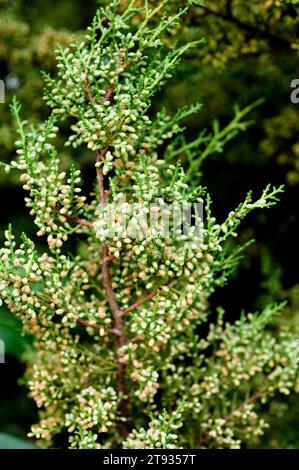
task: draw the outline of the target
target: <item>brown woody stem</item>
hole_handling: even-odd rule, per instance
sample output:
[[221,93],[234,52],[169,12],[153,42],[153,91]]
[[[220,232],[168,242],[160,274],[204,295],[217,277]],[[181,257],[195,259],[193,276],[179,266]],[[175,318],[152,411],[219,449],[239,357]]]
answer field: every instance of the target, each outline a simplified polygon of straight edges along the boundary
[[95,104],[95,100],[93,96],[92,95],[91,91],[90,86],[88,75],[88,66],[89,64],[87,63],[85,71],[85,89],[88,100],[91,104]]
[[[126,373],[126,365],[121,360],[120,349],[127,344],[126,333],[123,318],[123,310],[119,307],[113,290],[110,273],[110,267],[113,257],[109,252],[109,248],[107,244],[103,242],[102,249],[102,281],[108,303],[112,313],[113,321],[113,329],[110,331],[115,335],[116,351],[117,374],[116,376],[117,388],[120,399],[118,407],[118,411],[120,418],[118,422],[118,427],[121,434],[125,438],[128,434],[127,426],[121,418],[125,418],[127,405],[125,377]],[[100,204],[104,207],[106,203],[106,198],[107,194],[104,187],[103,161],[111,143],[109,139],[103,150],[96,152],[96,161],[98,164],[96,170],[98,189],[98,193]],[[88,100],[91,104],[95,104],[95,100],[91,92],[88,74],[87,65],[85,75],[85,89]],[[113,85],[108,88],[103,100],[109,100],[113,95],[115,90]],[[123,52],[121,49],[120,54],[120,65],[125,66],[123,58]]]
[[85,219],[79,218],[76,217],[69,214],[63,214],[63,215],[65,218],[74,222],[77,224],[84,226],[84,227],[93,228],[93,223]]
[[164,287],[168,286],[178,278],[175,277],[171,279],[162,286],[159,287],[155,289],[145,296],[137,301],[133,304],[126,308],[125,308],[122,310],[123,314],[124,315],[133,311],[137,308],[142,305],[146,302],[151,299]]
[[86,321],[82,319],[76,319],[77,323],[81,324],[87,327],[90,327],[98,331],[101,330],[101,327],[93,323]]
[[[117,383],[117,388],[120,398],[118,409],[120,416],[124,417],[126,413],[127,402],[125,397],[126,393],[125,379],[126,371],[126,365],[120,361],[121,357],[119,353],[120,349],[127,344],[126,334],[123,319],[123,310],[119,307],[114,294],[110,274],[110,267],[113,257],[109,254],[109,249],[106,243],[103,243],[102,250],[103,261],[102,268],[102,277],[103,285],[113,318],[113,331],[115,337],[117,352],[116,350],[117,373],[116,379]],[[99,199],[102,206],[105,206],[106,202],[106,196],[104,187],[103,170],[101,166],[97,168],[97,175],[99,194]],[[119,429],[123,437],[128,436],[128,431],[124,422],[119,420],[118,425]],[[97,152],[96,156],[97,162],[101,162],[105,155],[105,151]]]

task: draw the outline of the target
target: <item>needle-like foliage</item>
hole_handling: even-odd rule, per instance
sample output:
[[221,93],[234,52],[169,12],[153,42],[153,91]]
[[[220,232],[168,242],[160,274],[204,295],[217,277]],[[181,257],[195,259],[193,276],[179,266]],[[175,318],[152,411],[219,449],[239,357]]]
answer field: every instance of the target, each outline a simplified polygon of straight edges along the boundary
[[[30,393],[40,410],[40,422],[32,426],[31,436],[39,439],[42,446],[56,445],[58,436],[67,436],[70,447],[86,448],[115,447],[138,448],[211,447],[237,447],[254,444],[267,425],[263,418],[263,409],[277,393],[288,394],[298,388],[298,369],[297,340],[290,333],[267,331],[267,325],[282,306],[270,306],[261,313],[250,314],[231,324],[226,321],[224,312],[219,308],[216,321],[207,301],[215,289],[227,282],[228,277],[238,264],[243,247],[231,250],[229,242],[244,217],[254,209],[265,209],[273,205],[282,189],[268,186],[257,200],[250,195],[219,224],[212,214],[211,201],[206,189],[189,184],[209,153],[223,151],[224,144],[247,124],[241,121],[250,109],[236,111],[236,118],[222,131],[216,122],[212,134],[204,132],[192,142],[184,142],[182,119],[201,110],[199,105],[183,108],[171,117],[164,108],[155,115],[151,110],[152,97],[172,75],[176,65],[187,50],[201,46],[201,41],[168,49],[160,39],[176,25],[184,11],[172,16],[163,13],[165,1],[153,10],[147,4],[137,8],[134,1],[119,15],[117,1],[98,11],[84,41],[58,51],[58,80],[47,76],[45,98],[52,111],[48,120],[35,128],[22,121],[20,105],[15,99],[10,106],[18,124],[17,158],[6,169],[20,171],[20,179],[27,194],[25,201],[37,227],[37,235],[46,238],[49,247],[43,253],[24,234],[16,239],[11,226],[5,233],[6,241],[0,252],[0,289],[2,298],[35,339],[35,350],[27,355],[27,380]],[[70,148],[85,147],[94,155],[95,185],[90,195],[77,161],[64,171],[54,142],[63,120],[70,130],[66,143]],[[135,28],[133,19],[136,14],[143,19]],[[187,157],[182,163],[176,161],[178,153]],[[80,243],[67,244],[75,234]],[[204,217],[195,211],[203,205]],[[159,21],[151,22],[159,12]]]

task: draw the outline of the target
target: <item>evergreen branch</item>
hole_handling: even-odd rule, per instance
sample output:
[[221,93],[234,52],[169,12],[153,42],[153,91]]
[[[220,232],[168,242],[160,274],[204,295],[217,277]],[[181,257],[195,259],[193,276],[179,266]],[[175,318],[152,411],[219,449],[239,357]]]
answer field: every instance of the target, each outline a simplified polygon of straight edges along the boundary
[[83,320],[78,318],[76,321],[78,322],[76,323],[82,324],[84,326],[92,328],[98,331],[99,331],[103,328],[91,322]]
[[[25,201],[39,229],[38,236],[46,235],[49,249],[41,253],[23,233],[20,243],[16,241],[10,226],[5,232],[4,246],[0,250],[0,294],[9,309],[23,323],[25,331],[34,335],[36,349],[28,359],[28,381],[32,396],[41,410],[39,423],[32,427],[32,436],[52,444],[59,435],[68,435],[70,447],[89,448],[109,447],[156,448],[192,447],[199,430],[210,447],[239,447],[246,442],[251,443],[264,430],[263,407],[251,405],[257,400],[268,401],[278,392],[286,395],[297,390],[299,365],[298,340],[294,334],[267,327],[283,306],[269,306],[260,313],[241,315],[239,320],[224,322],[222,308],[216,321],[208,317],[209,298],[216,288],[224,283],[239,261],[242,246],[228,243],[228,236],[234,236],[241,220],[254,209],[272,207],[283,188],[266,187],[260,199],[252,201],[251,192],[220,226],[211,212],[211,199],[206,195],[206,221],[202,221],[194,206],[203,200],[204,188],[190,189],[190,178],[211,152],[222,152],[226,142],[249,124],[240,119],[258,103],[236,112],[233,121],[223,129],[214,120],[212,132],[204,131],[193,142],[187,143],[180,121],[200,109],[200,105],[183,108],[172,117],[164,110],[155,113],[151,97],[171,75],[182,54],[199,42],[180,47],[176,43],[167,51],[162,36],[176,26],[183,11],[168,15],[172,2],[165,0],[152,9],[148,0],[139,8],[133,0],[122,15],[116,13],[127,2],[112,0],[107,8],[98,10],[85,40],[58,52],[58,80],[48,79],[47,101],[52,109],[50,118],[38,126],[27,126],[19,117],[20,105],[14,100],[11,108],[18,125],[17,159],[9,165],[22,171],[20,179],[29,196]],[[55,123],[65,118],[71,131],[66,144],[76,148],[86,147],[95,157],[95,189],[90,202],[81,194],[83,173],[74,165],[62,172],[60,155],[52,141],[60,131]],[[77,232],[82,236],[72,255],[61,248],[69,235]],[[181,162],[166,163],[183,152],[190,167],[187,182]],[[226,15],[231,15],[232,1],[227,1]],[[147,223],[153,213],[158,224]],[[186,432],[176,432],[184,424]],[[91,215],[99,211],[98,221]]]
[[246,406],[255,402],[263,396],[263,394],[261,391],[257,391],[247,400],[240,404],[239,405],[238,407],[223,418],[225,421],[226,422],[227,422],[234,418],[237,411],[241,411]]
[[263,103],[264,99],[259,99],[249,105],[242,110],[237,107],[235,109],[235,116],[220,132],[218,121],[214,121],[214,132],[212,136],[205,137],[203,133],[200,134],[199,138],[178,150],[189,150],[207,140],[207,145],[197,158],[191,161],[186,173],[187,176],[194,176],[200,167],[203,161],[211,154],[215,152],[221,152],[225,144],[235,136],[237,132],[246,130],[250,122],[245,122],[241,120],[256,107]]
[[135,310],[149,300],[156,296],[157,293],[165,287],[168,286],[178,278],[174,277],[164,284],[151,291],[151,292],[144,297],[140,299],[133,304],[128,307],[122,309],[123,315],[125,315]]
[[92,105],[96,104],[96,102],[91,92],[91,91],[88,74],[88,65],[87,63],[85,70],[85,80],[84,85],[85,83],[85,89],[88,100]]
[[[126,365],[120,360],[121,358],[119,350],[126,345],[127,342],[125,329],[123,319],[123,312],[119,307],[115,297],[110,276],[110,266],[112,259],[107,245],[103,242],[102,249],[102,255],[103,259],[102,263],[102,277],[103,285],[113,317],[113,332],[116,338],[116,343],[117,349],[116,353],[117,371],[117,389],[120,396],[120,400],[118,410],[121,417],[125,417],[127,404],[126,401],[126,387],[125,383]],[[103,166],[96,166],[99,195],[99,200],[102,207],[105,207],[106,201],[106,196],[104,187]],[[126,437],[128,433],[127,427],[123,421],[119,419],[118,424],[122,437]],[[96,162],[101,165],[103,159],[109,147],[108,145],[102,152],[96,152]]]
[[[238,405],[237,408],[225,416],[223,419],[224,422],[227,423],[235,418],[235,413],[239,411],[242,411],[246,406],[251,404],[255,402],[263,396],[262,392],[258,391],[255,393],[247,400]],[[201,438],[197,441],[198,448],[200,448],[204,445],[210,440],[213,439],[209,436],[205,436]]]
[[63,216],[64,217],[69,220],[70,220],[79,225],[81,225],[84,227],[93,228],[93,223],[85,219],[79,218],[67,213],[64,213]]

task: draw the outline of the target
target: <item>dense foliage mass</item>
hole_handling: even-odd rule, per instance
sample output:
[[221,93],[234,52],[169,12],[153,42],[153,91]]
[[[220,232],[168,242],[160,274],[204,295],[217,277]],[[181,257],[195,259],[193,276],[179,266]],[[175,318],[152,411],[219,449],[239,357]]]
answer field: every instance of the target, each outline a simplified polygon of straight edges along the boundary
[[[11,226],[5,233],[5,242],[1,252],[1,296],[9,308],[22,322],[24,330],[34,336],[34,349],[27,353],[27,384],[40,412],[40,421],[32,427],[31,436],[38,439],[41,446],[52,446],[67,441],[70,447],[91,448],[122,446],[126,448],[221,447],[255,446],[267,427],[267,410],[279,393],[286,396],[298,390],[297,336],[288,330],[267,328],[273,317],[281,311],[282,305],[267,305],[260,313],[242,314],[238,320],[229,323],[223,308],[213,312],[209,305],[209,298],[216,288],[225,284],[236,267],[245,246],[231,243],[242,220],[254,209],[266,209],[275,203],[283,188],[267,186],[256,200],[251,193],[219,223],[213,215],[210,196],[200,182],[202,162],[212,153],[222,152],[225,144],[248,124],[242,119],[255,105],[236,111],[235,118],[223,129],[216,120],[212,132],[202,131],[192,140],[185,140],[182,120],[197,114],[202,107],[198,104],[183,107],[171,115],[164,108],[155,113],[152,107],[153,97],[171,77],[183,54],[199,50],[203,43],[200,39],[179,45],[168,39],[178,28],[184,12],[163,11],[171,2],[162,2],[156,8],[131,2],[119,13],[117,1],[97,12],[84,40],[76,40],[67,48],[60,48],[57,55],[58,79],[46,74],[45,101],[51,109],[50,117],[40,124],[30,125],[22,120],[20,103],[14,99],[11,108],[18,126],[17,159],[4,165],[7,172],[18,171],[26,194],[25,202],[38,228],[37,237],[46,237],[48,248],[43,251],[24,234],[19,238]],[[147,216],[154,207],[158,216],[171,208],[179,209],[195,204],[204,204],[204,221],[195,217],[197,225],[188,223],[187,232],[181,233],[175,217],[170,223],[171,230],[165,235],[147,222]],[[65,144],[70,154],[83,148],[93,158],[95,182],[90,189],[79,162],[68,163],[60,155],[59,146],[66,133]]]

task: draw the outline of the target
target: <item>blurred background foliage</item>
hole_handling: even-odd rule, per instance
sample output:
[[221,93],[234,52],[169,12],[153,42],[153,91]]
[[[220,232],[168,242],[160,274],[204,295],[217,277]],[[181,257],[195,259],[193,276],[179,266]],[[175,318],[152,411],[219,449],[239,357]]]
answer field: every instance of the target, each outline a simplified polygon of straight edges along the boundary
[[[243,240],[253,237],[257,240],[248,250],[240,268],[227,287],[218,290],[211,300],[211,307],[223,305],[231,319],[238,318],[242,309],[249,311],[264,307],[267,303],[280,300],[288,300],[284,315],[277,320],[279,326],[288,325],[299,333],[298,223],[297,204],[299,193],[299,107],[290,102],[290,82],[299,75],[299,2],[295,0],[227,0],[208,1],[191,0],[192,6],[176,29],[164,39],[169,43],[206,37],[206,44],[185,57],[178,69],[175,78],[156,98],[156,107],[166,106],[173,113],[178,106],[199,101],[205,105],[199,116],[186,122],[188,129],[187,137],[191,139],[203,128],[210,127],[216,117],[223,127],[233,116],[233,107],[237,103],[243,108],[262,96],[265,103],[252,111],[249,118],[255,121],[248,130],[228,143],[223,153],[210,156],[203,165],[203,180],[213,197],[215,213],[220,219],[240,201],[250,188],[257,194],[268,182],[278,185],[284,183],[286,187],[281,203],[271,211],[255,214],[243,224],[241,236]],[[43,80],[41,70],[55,74],[55,49],[57,44],[68,45],[75,34],[80,36],[92,17],[98,4],[104,5],[105,0],[54,0],[0,0],[0,77],[6,83],[6,103],[0,105],[0,161],[10,161],[14,156],[15,127],[10,115],[8,104],[15,93],[23,105],[23,116],[37,122],[48,114],[42,99]],[[23,386],[21,379],[23,372],[22,358],[31,343],[30,338],[22,337],[17,321],[1,306],[0,317],[0,338],[6,342],[6,365],[1,364],[0,414],[0,447],[14,447],[26,444],[11,440],[11,436],[24,438],[37,413]],[[268,417],[272,424],[263,441],[263,447],[299,447],[299,399],[293,397],[271,405]],[[24,231],[33,236],[34,229],[23,202],[23,193],[13,176],[0,169],[1,220],[1,242],[4,227],[11,221],[18,232]],[[187,5],[184,0],[169,0],[167,8],[169,13]],[[73,158],[64,147],[61,139],[60,150],[66,162]],[[75,157],[83,161],[89,157],[76,152]]]

